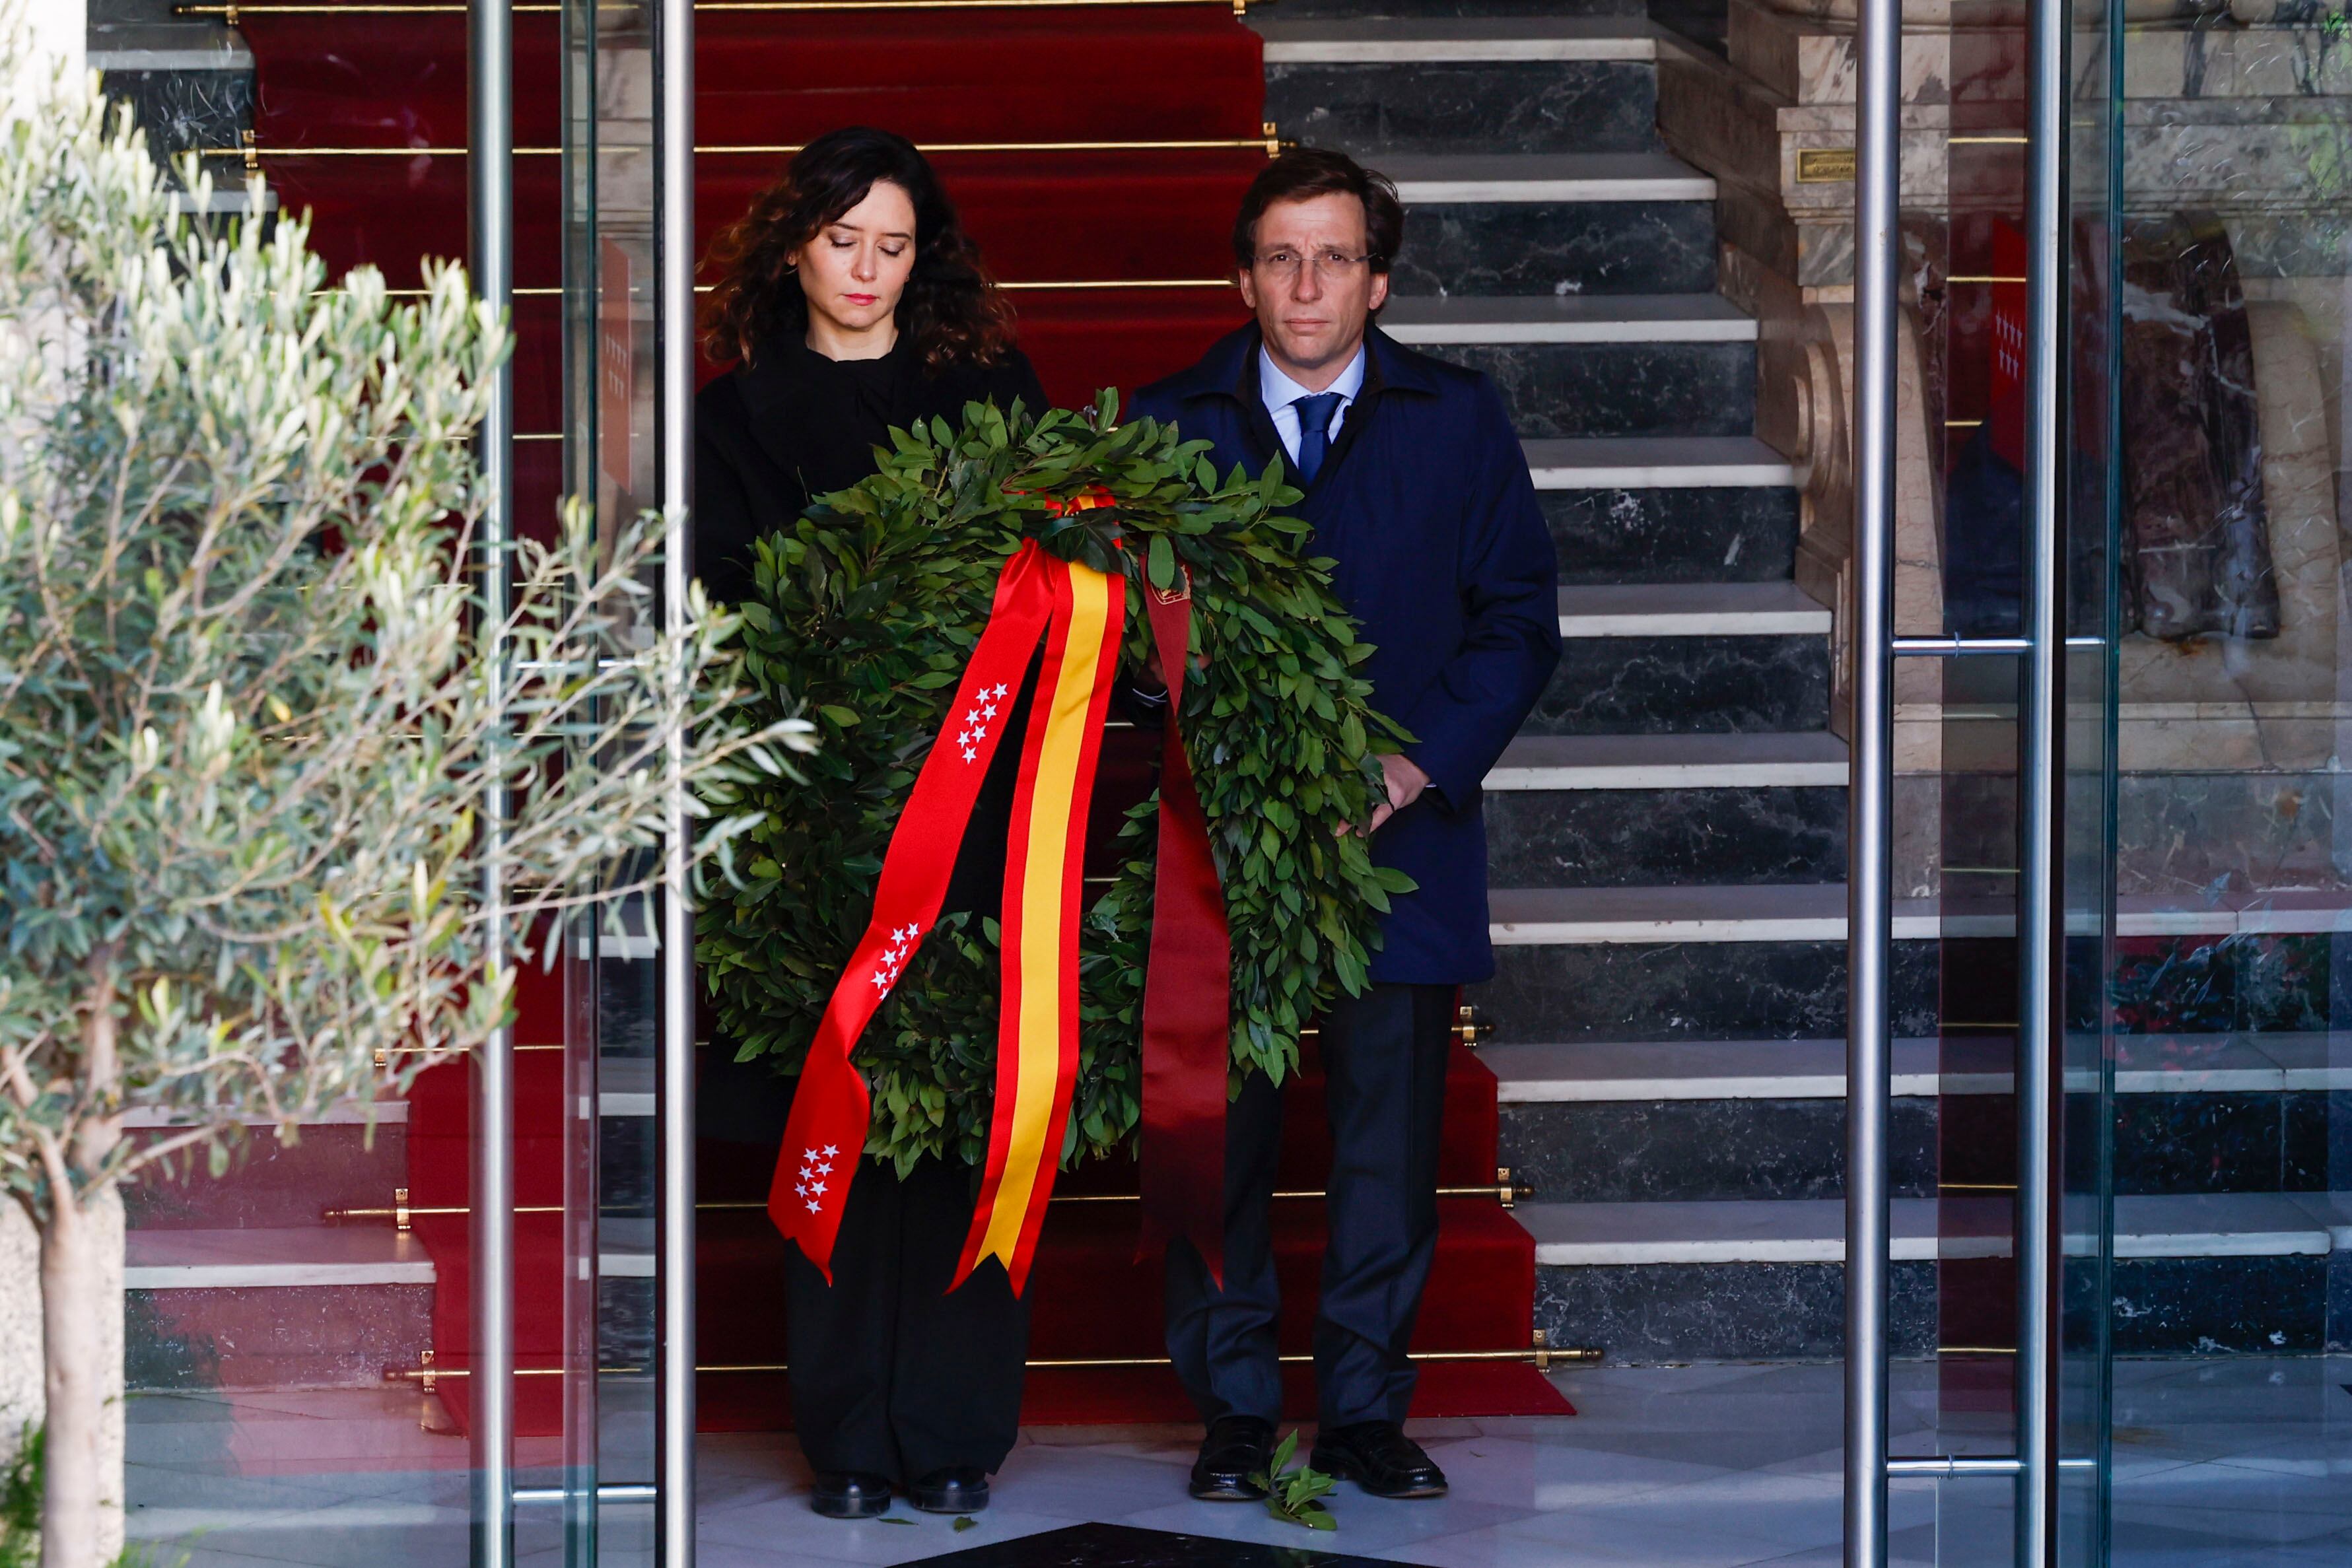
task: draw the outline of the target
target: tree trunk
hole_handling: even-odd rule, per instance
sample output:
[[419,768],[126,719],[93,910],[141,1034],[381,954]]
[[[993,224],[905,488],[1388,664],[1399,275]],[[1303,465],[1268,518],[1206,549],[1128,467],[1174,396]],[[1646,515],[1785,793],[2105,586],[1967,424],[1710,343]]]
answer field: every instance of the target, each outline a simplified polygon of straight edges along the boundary
[[107,1499],[103,1431],[109,1383],[103,1317],[110,1304],[104,1285],[105,1232],[94,1203],[75,1201],[76,1194],[54,1192],[40,1238],[45,1367],[46,1462],[40,1568],[101,1568],[101,1516]]

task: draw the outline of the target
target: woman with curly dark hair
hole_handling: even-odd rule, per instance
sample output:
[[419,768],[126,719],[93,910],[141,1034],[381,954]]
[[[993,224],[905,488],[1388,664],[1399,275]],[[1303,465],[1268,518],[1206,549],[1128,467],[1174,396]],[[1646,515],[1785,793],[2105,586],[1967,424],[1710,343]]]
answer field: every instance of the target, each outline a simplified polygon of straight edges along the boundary
[[715,239],[705,266],[719,276],[702,310],[703,342],[713,359],[735,365],[698,396],[695,541],[697,570],[712,596],[732,603],[752,591],[752,540],[797,518],[812,497],[855,484],[873,473],[872,447],[887,444],[887,430],[939,415],[956,424],[968,401],[1042,412],[1047,402],[1031,364],[1015,346],[1011,308],[987,273],[926,158],[901,136],[854,126],[825,133],[797,152],[782,178]]
[[[706,346],[735,365],[698,397],[695,548],[699,574],[715,599],[739,602],[754,591],[753,540],[795,521],[812,499],[869,476],[890,429],[940,416],[958,423],[967,402],[1047,406],[1037,376],[1013,342],[1012,318],[924,157],[903,137],[852,127],[817,138],[715,243],[709,260],[720,276],[703,312]],[[788,1355],[795,1427],[817,1480],[811,1505],[822,1515],[856,1519],[887,1512],[895,1484],[921,1510],[968,1514],[987,1505],[988,1480],[1016,1440],[1028,1316],[1000,1266],[987,1265],[949,1294],[973,1208],[972,1171],[961,1164],[925,1158],[909,1174],[858,1159],[834,1253],[831,1282],[796,1249],[787,1250]],[[758,1136],[780,1135],[760,1108],[776,1085],[762,1063],[732,1064],[730,1050],[708,1051],[702,1096],[715,1124],[759,1123]],[[1003,870],[983,863],[992,834],[977,823],[950,886],[947,907],[993,915]],[[991,779],[975,819],[992,809],[1009,823],[1012,780]],[[1001,857],[1005,827],[992,835]]]

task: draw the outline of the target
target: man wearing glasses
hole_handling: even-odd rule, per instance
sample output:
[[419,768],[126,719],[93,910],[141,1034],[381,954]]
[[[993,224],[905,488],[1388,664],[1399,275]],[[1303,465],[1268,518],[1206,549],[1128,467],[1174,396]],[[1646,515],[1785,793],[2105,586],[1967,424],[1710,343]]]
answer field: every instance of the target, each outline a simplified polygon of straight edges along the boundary
[[[1298,512],[1315,527],[1315,552],[1333,559],[1338,593],[1376,650],[1365,667],[1375,703],[1414,737],[1402,753],[1381,756],[1388,794],[1367,825],[1376,860],[1412,876],[1418,890],[1394,899],[1366,995],[1337,1002],[1318,1033],[1334,1155],[1327,1186],[1328,1239],[1314,1342],[1319,1425],[1311,1464],[1385,1497],[1441,1496],[1444,1475],[1402,1429],[1415,1379],[1406,1352],[1436,1247],[1436,1163],[1457,987],[1491,977],[1480,782],[1541,693],[1559,658],[1555,555],[1518,442],[1496,391],[1485,376],[1406,350],[1371,323],[1387,298],[1404,215],[1391,183],[1338,152],[1297,148],[1271,162],[1245,194],[1232,235],[1242,295],[1256,321],[1218,341],[1196,366],[1139,391],[1129,413],[1175,423],[1186,437],[1209,439],[1220,471],[1238,462],[1257,473],[1278,456],[1305,495]],[[1196,1498],[1258,1499],[1281,1405],[1270,1207],[1281,1135],[1280,1090],[1254,1073],[1228,1111],[1223,1289],[1186,1240],[1168,1248],[1167,1333],[1171,1358],[1210,1428],[1190,1480]]]

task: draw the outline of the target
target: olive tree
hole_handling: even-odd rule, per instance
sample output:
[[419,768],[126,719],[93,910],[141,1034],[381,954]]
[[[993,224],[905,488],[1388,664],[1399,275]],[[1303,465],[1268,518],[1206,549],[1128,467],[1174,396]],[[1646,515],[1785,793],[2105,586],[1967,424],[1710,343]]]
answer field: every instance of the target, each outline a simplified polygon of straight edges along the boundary
[[[779,772],[804,727],[742,727],[727,673],[729,622],[694,596],[681,630],[661,631],[646,586],[659,525],[642,518],[601,547],[583,516],[545,520],[552,542],[513,549],[509,607],[486,605],[467,571],[487,497],[469,446],[508,335],[454,266],[431,268],[421,299],[397,299],[368,268],[330,283],[299,221],[265,226],[184,216],[128,120],[60,79],[47,104],[0,129],[0,1184],[39,1231],[47,1459],[42,1549],[44,1568],[93,1568],[107,1481],[99,1456],[103,1345],[95,1207],[158,1160],[208,1156],[219,1170],[241,1125],[274,1124],[285,1137],[333,1105],[365,1107],[423,1068],[479,1045],[510,1013],[510,987],[485,886],[502,888],[511,933],[527,934],[656,887],[667,803],[679,784],[701,802],[689,827],[699,868],[749,822],[731,792],[749,767]],[[162,1134],[126,1138],[133,1109],[161,1110]],[[498,834],[478,808],[495,796],[510,803]]]

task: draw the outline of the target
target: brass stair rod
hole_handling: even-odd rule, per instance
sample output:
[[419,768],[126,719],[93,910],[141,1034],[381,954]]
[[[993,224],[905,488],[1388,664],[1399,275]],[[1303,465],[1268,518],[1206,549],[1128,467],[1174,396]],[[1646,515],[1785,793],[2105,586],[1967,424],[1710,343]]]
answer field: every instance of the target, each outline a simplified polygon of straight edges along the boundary
[[[1419,1363],[1475,1363],[1496,1362],[1531,1363],[1545,1369],[1554,1363],[1593,1363],[1601,1359],[1599,1346],[1552,1347],[1538,1345],[1519,1350],[1410,1352],[1407,1358]],[[1032,1358],[1024,1363],[1028,1367],[1070,1369],[1114,1369],[1171,1366],[1170,1357],[1154,1357]],[[415,1382],[428,1385],[441,1378],[465,1378],[468,1369],[421,1366],[410,1368],[386,1368],[382,1375],[384,1382]],[[782,1374],[790,1371],[786,1364],[699,1364],[697,1375]],[[557,1376],[568,1375],[570,1368],[526,1367],[515,1369],[515,1376]],[[649,1376],[645,1368],[598,1367],[599,1376]],[[1310,1364],[1312,1354],[1288,1354],[1277,1358],[1285,1364]]]
[[[929,155],[1006,152],[1146,152],[1257,149],[1272,156],[1280,151],[1280,139],[1270,124],[1258,137],[1118,141],[1112,140],[1032,142],[924,143],[919,150]],[[203,158],[241,158],[248,169],[257,168],[263,157],[364,158],[465,157],[469,151],[464,147],[336,146],[261,146],[251,140],[252,131],[240,146],[197,149]],[[802,151],[801,144],[711,144],[694,147],[697,156],[786,156]],[[518,146],[511,151],[518,157],[559,156],[563,149],[551,146]]]
[[[470,1213],[467,1206],[415,1206],[398,1203],[389,1207],[358,1207],[324,1209],[320,1218],[329,1221],[391,1218],[406,1229],[406,1219],[420,1216],[448,1217]],[[1507,1207],[1535,1192],[1532,1187],[1513,1184],[1508,1167],[1503,1167],[1493,1184],[1438,1187],[1438,1197],[1496,1197]],[[1055,1204],[1128,1203],[1140,1201],[1138,1194],[1055,1194],[1048,1201]],[[765,1200],[703,1200],[695,1206],[698,1211],[750,1211],[765,1209]],[[1310,1200],[1326,1198],[1324,1190],[1279,1190],[1269,1196],[1280,1200]],[[560,1206],[516,1206],[516,1214],[549,1214],[564,1212]]]

